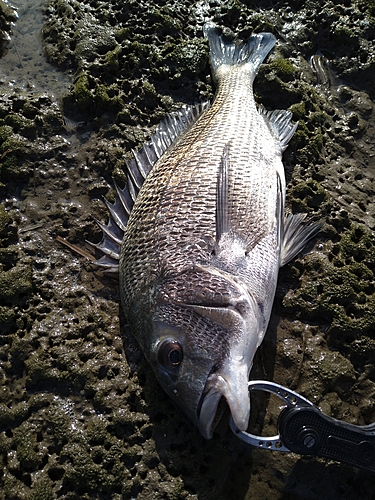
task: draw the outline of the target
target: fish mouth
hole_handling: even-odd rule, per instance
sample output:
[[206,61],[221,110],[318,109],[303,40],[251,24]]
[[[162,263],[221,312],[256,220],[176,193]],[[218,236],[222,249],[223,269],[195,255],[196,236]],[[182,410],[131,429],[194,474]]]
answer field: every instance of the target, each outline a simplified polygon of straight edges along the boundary
[[214,431],[224,413],[226,406],[229,407],[234,423],[241,432],[247,429],[250,413],[250,399],[248,389],[247,375],[244,384],[240,377],[236,377],[234,382],[226,377],[219,373],[212,373],[208,377],[204,391],[202,395],[198,409],[198,428],[202,435],[207,439],[211,439]]

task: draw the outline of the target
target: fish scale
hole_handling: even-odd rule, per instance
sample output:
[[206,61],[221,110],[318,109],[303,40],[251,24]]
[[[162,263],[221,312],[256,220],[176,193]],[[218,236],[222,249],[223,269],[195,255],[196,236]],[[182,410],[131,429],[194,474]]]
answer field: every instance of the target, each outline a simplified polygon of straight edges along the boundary
[[121,297],[124,313],[133,332],[163,388],[197,426],[204,437],[211,437],[223,411],[222,398],[226,401],[238,430],[246,430],[250,412],[248,380],[255,353],[264,336],[270,316],[280,266],[291,260],[318,231],[319,224],[303,224],[304,216],[300,214],[284,216],[285,180],[281,156],[296,128],[291,122],[291,113],[283,110],[269,111],[257,107],[253,97],[252,84],[260,65],[277,40],[270,33],[255,34],[246,44],[239,46],[223,38],[211,22],[203,28],[210,44],[210,59],[218,89],[212,106],[200,105],[189,107],[166,117],[149,143],[128,162],[128,183],[122,190],[116,187],[118,196],[114,205],[107,203],[111,216],[107,226],[101,225],[104,239],[96,247],[106,254],[97,263],[112,271],[119,271]]
[[[268,152],[265,148],[272,151],[276,148],[275,141],[267,125],[259,115],[253,102],[245,95],[251,91],[249,83],[249,70],[241,68],[242,72],[234,77],[230,72],[223,77],[214,105],[203,115],[190,131],[154,166],[134,207],[131,220],[127,228],[129,236],[133,226],[136,233],[141,226],[144,237],[142,244],[152,248],[171,264],[195,257],[186,254],[186,242],[215,236],[216,190],[218,170],[225,145],[230,143],[230,161],[234,171],[231,177],[231,188],[229,192],[230,212],[231,222],[244,232],[250,227],[253,232],[263,232],[264,225],[269,227],[275,223],[274,217],[276,201],[276,168],[270,157],[268,169],[264,158]],[[190,228],[178,234],[179,238],[175,239],[176,229],[181,227]],[[237,81],[236,91],[228,93],[233,81]],[[237,117],[237,127],[232,126],[232,115]],[[126,241],[122,255],[127,255]],[[159,199],[155,201],[155,192],[159,195]],[[267,137],[259,142],[257,137]],[[275,189],[272,194],[268,184]],[[245,102],[241,104],[241,95]],[[141,209],[147,203],[147,209]],[[148,210],[152,204],[154,210]],[[138,249],[142,246],[138,240]],[[150,221],[149,226],[145,214]],[[259,158],[262,162],[260,167]]]

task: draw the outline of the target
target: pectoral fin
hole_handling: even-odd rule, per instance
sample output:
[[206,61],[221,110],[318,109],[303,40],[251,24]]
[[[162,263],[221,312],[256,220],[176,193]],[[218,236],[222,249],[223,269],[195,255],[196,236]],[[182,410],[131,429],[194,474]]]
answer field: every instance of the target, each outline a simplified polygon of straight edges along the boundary
[[304,248],[308,241],[314,237],[322,228],[324,224],[323,222],[310,222],[304,223],[307,214],[295,214],[293,215],[289,215],[284,218],[283,237],[280,258],[280,266],[284,265],[290,261]]
[[228,204],[229,174],[229,142],[224,149],[219,169],[217,181],[216,215],[216,243],[218,244],[223,234],[228,233],[231,227]]
[[230,142],[228,142],[224,148],[219,168],[217,180],[216,203],[216,254],[221,256],[223,251],[225,252],[231,249],[232,258],[239,257],[243,257],[253,249],[262,239],[266,234],[264,228],[262,228],[256,232],[250,230],[247,234],[243,234],[243,231],[238,231],[236,227],[232,224],[231,215],[232,206],[229,200],[230,175],[235,175],[234,167],[230,162]]

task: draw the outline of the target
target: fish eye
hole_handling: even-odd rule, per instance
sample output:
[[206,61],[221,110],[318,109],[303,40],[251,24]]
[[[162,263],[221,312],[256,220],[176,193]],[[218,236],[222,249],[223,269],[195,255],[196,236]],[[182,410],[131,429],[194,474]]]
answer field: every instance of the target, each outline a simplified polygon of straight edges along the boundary
[[177,368],[182,362],[183,358],[183,352],[182,347],[177,340],[173,339],[165,339],[159,345],[157,354],[158,360],[161,365],[166,368],[173,369]]

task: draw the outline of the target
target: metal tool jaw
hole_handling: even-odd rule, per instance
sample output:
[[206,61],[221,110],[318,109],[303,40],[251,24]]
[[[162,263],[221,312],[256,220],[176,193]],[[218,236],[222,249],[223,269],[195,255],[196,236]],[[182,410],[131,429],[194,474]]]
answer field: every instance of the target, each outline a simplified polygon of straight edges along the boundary
[[[249,391],[256,390],[268,392],[276,395],[286,403],[287,407],[291,408],[307,406],[315,406],[310,401],[296,393],[278,384],[268,381],[249,381],[248,385]],[[291,450],[283,444],[281,437],[278,435],[270,437],[263,437],[259,436],[239,430],[235,425],[231,416],[229,423],[232,430],[240,439],[255,447],[268,449],[273,451],[286,452],[290,452]]]
[[249,391],[258,390],[268,392],[277,396],[287,405],[281,412],[278,418],[278,435],[270,437],[263,437],[240,431],[230,416],[230,426],[233,432],[243,441],[255,447],[282,452],[293,452],[302,455],[313,455],[342,462],[352,466],[375,472],[375,423],[365,426],[357,426],[329,417],[322,413],[320,409],[307,399],[295,392],[275,383],[267,381],[249,381]]

